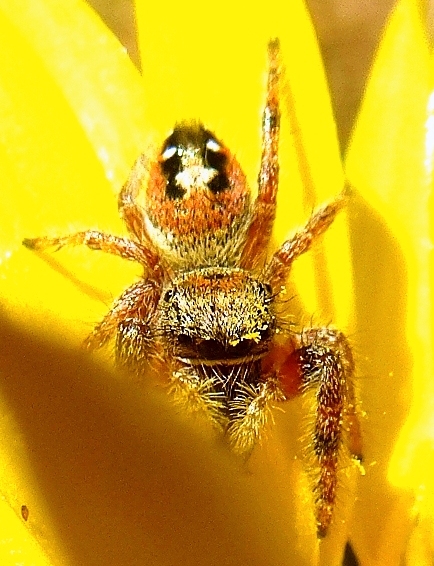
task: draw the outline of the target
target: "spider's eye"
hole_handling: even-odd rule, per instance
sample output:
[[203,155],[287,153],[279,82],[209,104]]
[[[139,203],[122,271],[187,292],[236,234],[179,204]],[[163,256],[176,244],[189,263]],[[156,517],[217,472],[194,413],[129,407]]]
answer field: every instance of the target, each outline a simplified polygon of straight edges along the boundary
[[176,183],[176,177],[182,168],[182,156],[183,148],[179,146],[168,143],[163,149],[161,155],[161,165],[162,171],[167,180],[166,194],[169,198],[174,199],[182,198],[186,191]]
[[265,329],[261,329],[259,332],[261,341],[265,341],[274,335],[275,332],[274,329],[269,326],[268,325]]
[[170,144],[167,148],[162,151],[161,158],[161,165],[163,172],[168,179],[175,176],[179,172],[181,164],[181,148],[171,145]]
[[224,170],[226,164],[227,158],[223,152],[221,146],[212,138],[207,140],[205,147],[205,153],[207,164],[211,167],[215,169],[220,172]]

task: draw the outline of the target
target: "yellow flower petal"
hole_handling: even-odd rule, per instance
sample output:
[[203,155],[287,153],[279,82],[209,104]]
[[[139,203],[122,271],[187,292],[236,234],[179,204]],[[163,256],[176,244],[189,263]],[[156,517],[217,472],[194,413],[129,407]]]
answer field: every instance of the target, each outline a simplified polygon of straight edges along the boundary
[[[105,280],[123,286],[122,274],[112,274],[111,266],[102,267],[99,277],[85,255],[67,256],[56,264],[57,272],[21,246],[23,237],[100,225],[114,231],[120,223],[117,217],[113,190],[106,178],[120,182],[139,150],[142,133],[135,130],[140,124],[141,83],[138,75],[119,46],[98,19],[78,2],[62,6],[57,3],[31,1],[17,6],[4,1],[0,5],[0,31],[2,38],[0,73],[0,90],[2,130],[0,149],[2,193],[0,240],[2,312],[41,335],[48,333],[52,341],[81,339],[89,324],[101,315],[92,314],[92,309],[104,313],[107,307],[101,299],[93,300],[74,285],[76,281],[86,281],[93,286]],[[38,409],[42,397],[37,395],[44,386],[45,406],[50,409],[54,392],[44,380],[37,351],[31,351],[25,338],[12,343],[7,335],[2,337],[1,354],[2,397],[1,402],[1,489],[3,501],[1,563],[18,563],[47,564],[46,554],[57,564],[67,564],[67,559],[53,511],[47,503],[48,493],[33,465],[48,465],[50,457],[57,458],[58,446],[53,442],[52,453],[47,455],[38,443],[29,441],[40,424],[50,427]],[[25,373],[11,370],[4,359],[10,354],[28,360],[30,365]],[[29,507],[29,519],[25,526],[19,514],[23,503]],[[11,378],[18,388],[14,397],[6,385]],[[5,524],[8,504],[16,519]],[[102,296],[111,295],[113,289],[107,285]],[[130,118],[120,107],[130,105]],[[59,476],[68,462],[59,462]],[[93,54],[85,66],[85,52]],[[66,393],[62,401],[66,407],[70,401]],[[62,504],[55,509],[62,515]]]
[[15,566],[18,564],[31,564],[35,566],[51,566],[52,562],[47,557],[43,549],[29,531],[29,527],[18,513],[19,507],[15,509],[12,508],[9,501],[3,500],[0,503],[0,523],[2,533],[0,543],[0,556],[3,566]]
[[[275,237],[278,243],[309,214],[312,206],[342,190],[342,174],[332,116],[314,34],[302,2],[269,4],[266,18],[248,5],[220,5],[217,13],[201,14],[202,5],[164,4],[154,18],[148,5],[143,27],[149,46],[143,50],[147,94],[142,103],[142,83],[124,53],[98,20],[79,1],[62,5],[54,0],[27,0],[19,12],[5,1],[0,1],[0,30],[2,37],[0,88],[3,134],[0,155],[4,185],[0,234],[0,290],[6,315],[27,328],[19,331],[5,320],[1,328],[4,432],[2,493],[17,514],[22,503],[29,507],[28,530],[55,564],[159,564],[271,563],[337,564],[346,538],[346,522],[351,509],[343,489],[334,530],[319,552],[315,532],[312,499],[291,435],[299,434],[303,426],[289,421],[303,414],[295,402],[276,418],[276,430],[248,462],[253,475],[248,475],[202,431],[194,431],[195,423],[177,421],[168,399],[144,387],[142,392],[71,350],[105,312],[110,299],[128,285],[139,271],[119,260],[82,250],[65,250],[43,259],[21,247],[23,237],[62,234],[91,227],[117,234],[124,230],[117,216],[115,195],[135,158],[146,146],[148,129],[157,144],[177,119],[197,116],[215,130],[237,154],[254,187],[260,152],[259,129],[268,38],[279,35],[286,68],[282,149],[282,189]],[[294,277],[307,310],[321,319],[336,310],[337,322],[349,323],[352,277],[347,267],[344,275],[339,264],[347,262],[346,228],[343,215],[323,248],[339,246],[339,252],[304,260]],[[317,263],[340,269],[336,279],[324,268],[320,294],[313,287]],[[156,60],[154,71],[146,71],[148,62]],[[147,109],[146,127],[142,107]]]
[[[433,355],[432,344],[431,236],[429,198],[431,191],[425,161],[425,127],[430,90],[430,54],[424,26],[424,16],[418,1],[400,0],[393,12],[380,46],[347,158],[348,178],[357,191],[351,228],[354,237],[356,313],[362,395],[368,415],[365,428],[367,473],[356,509],[352,538],[362,564],[400,564],[415,517],[414,499],[424,478],[433,477],[427,460],[432,442]],[[423,461],[414,459],[421,445],[425,445]]]
[[98,228],[116,233],[124,231],[116,210],[116,193],[134,160],[144,145],[143,94],[140,77],[121,47],[91,11],[80,2],[69,3],[68,8],[56,2],[29,1],[21,3],[21,9],[7,2],[0,2],[2,43],[1,88],[2,138],[1,153],[4,217],[1,224],[0,254],[3,272],[0,284],[1,295],[7,297],[10,314],[55,335],[61,330],[68,341],[73,335],[77,341],[103,315],[112,296],[126,286],[137,269],[113,260],[79,250],[62,252],[44,261],[21,246],[22,238],[51,234],[61,235],[87,228]]

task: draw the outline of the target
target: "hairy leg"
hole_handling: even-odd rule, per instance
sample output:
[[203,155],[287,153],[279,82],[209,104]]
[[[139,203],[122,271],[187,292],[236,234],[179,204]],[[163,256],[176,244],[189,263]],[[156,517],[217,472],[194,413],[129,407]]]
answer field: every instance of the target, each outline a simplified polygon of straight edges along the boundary
[[94,230],[88,230],[66,236],[55,238],[49,238],[45,237],[30,239],[24,239],[23,244],[28,248],[38,251],[42,251],[49,248],[56,248],[56,250],[66,246],[71,246],[84,245],[93,250],[97,250],[114,255],[119,256],[125,259],[138,262],[148,269],[154,271],[158,268],[158,256],[151,250],[137,242],[129,239],[107,234]]
[[279,94],[278,90],[280,73],[279,66],[279,41],[275,39],[269,42],[268,48],[269,66],[267,88],[267,98],[262,117],[262,149],[261,164],[258,179],[258,195],[253,208],[252,217],[247,236],[246,244],[241,259],[241,267],[251,269],[258,263],[266,249],[270,238],[275,215],[279,173],[278,150],[280,123]]
[[263,272],[263,278],[270,283],[275,291],[279,292],[286,280],[293,262],[301,255],[308,251],[317,238],[328,229],[334,220],[338,212],[342,209],[346,202],[348,194],[344,191],[337,196],[335,200],[324,206],[316,210],[311,216],[305,226],[295,233],[293,237],[283,243],[280,247],[273,255]]
[[120,215],[123,219],[130,233],[137,238],[139,242],[150,242],[149,237],[147,233],[144,220],[145,216],[145,210],[138,204],[137,199],[148,176],[148,161],[145,155],[141,154],[136,160],[131,170],[128,178],[121,190],[118,199],[118,208]]
[[[316,404],[313,438],[309,448],[313,451],[313,464],[315,471],[315,497],[318,537],[325,536],[330,525],[336,498],[338,465],[345,427],[349,427],[348,433],[349,449],[357,460],[361,460],[361,441],[359,425],[357,417],[352,379],[354,371],[354,366],[351,349],[343,333],[327,328],[305,330],[299,337],[299,343],[283,366],[280,378],[283,390],[289,389],[288,397],[295,395],[296,388],[293,383],[298,382],[298,391],[315,390]],[[287,373],[282,373],[286,369]]]

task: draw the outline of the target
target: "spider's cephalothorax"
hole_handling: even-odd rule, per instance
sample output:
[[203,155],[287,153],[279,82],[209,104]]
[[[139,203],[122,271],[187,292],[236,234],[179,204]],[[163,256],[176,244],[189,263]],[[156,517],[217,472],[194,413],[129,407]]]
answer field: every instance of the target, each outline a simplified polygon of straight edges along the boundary
[[[337,487],[338,460],[343,439],[347,438],[351,454],[360,460],[361,443],[352,380],[354,371],[351,350],[343,334],[330,328],[313,328],[297,331],[283,322],[281,294],[292,264],[330,225],[345,202],[343,194],[313,213],[305,225],[286,241],[265,261],[275,214],[279,170],[277,157],[280,122],[279,97],[279,60],[278,41],[270,41],[267,95],[262,122],[262,153],[257,198],[252,202],[245,177],[236,159],[218,138],[200,123],[179,123],[151,161],[142,155],[137,160],[119,196],[119,210],[132,237],[126,239],[91,230],[60,238],[39,238],[23,241],[26,246],[35,249],[81,244],[142,263],[144,276],[124,292],[86,340],[85,347],[90,350],[100,348],[115,336],[117,363],[140,375],[145,375],[150,357],[164,358],[168,384],[175,399],[190,413],[202,412],[225,434],[232,451],[247,457],[260,438],[274,404],[285,401],[309,389],[314,389],[317,404],[310,447],[313,454],[316,518],[319,537],[325,535],[331,522]],[[137,198],[143,185],[146,189],[145,207],[139,206]]]

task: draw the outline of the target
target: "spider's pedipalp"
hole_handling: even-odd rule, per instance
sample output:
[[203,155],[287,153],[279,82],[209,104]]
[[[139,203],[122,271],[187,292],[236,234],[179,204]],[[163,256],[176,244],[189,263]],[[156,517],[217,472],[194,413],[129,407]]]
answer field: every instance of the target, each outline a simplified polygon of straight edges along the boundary
[[[90,351],[96,350],[104,346],[115,334],[118,330],[121,324],[127,321],[140,320],[142,326],[148,328],[157,304],[160,292],[158,282],[141,280],[128,288],[115,302],[110,310],[103,319],[86,339],[83,345],[84,348]],[[122,350],[122,347],[118,345],[117,351]],[[128,348],[124,345],[123,349],[125,352]],[[126,355],[120,355],[120,359]],[[130,352],[132,344],[130,344]]]

